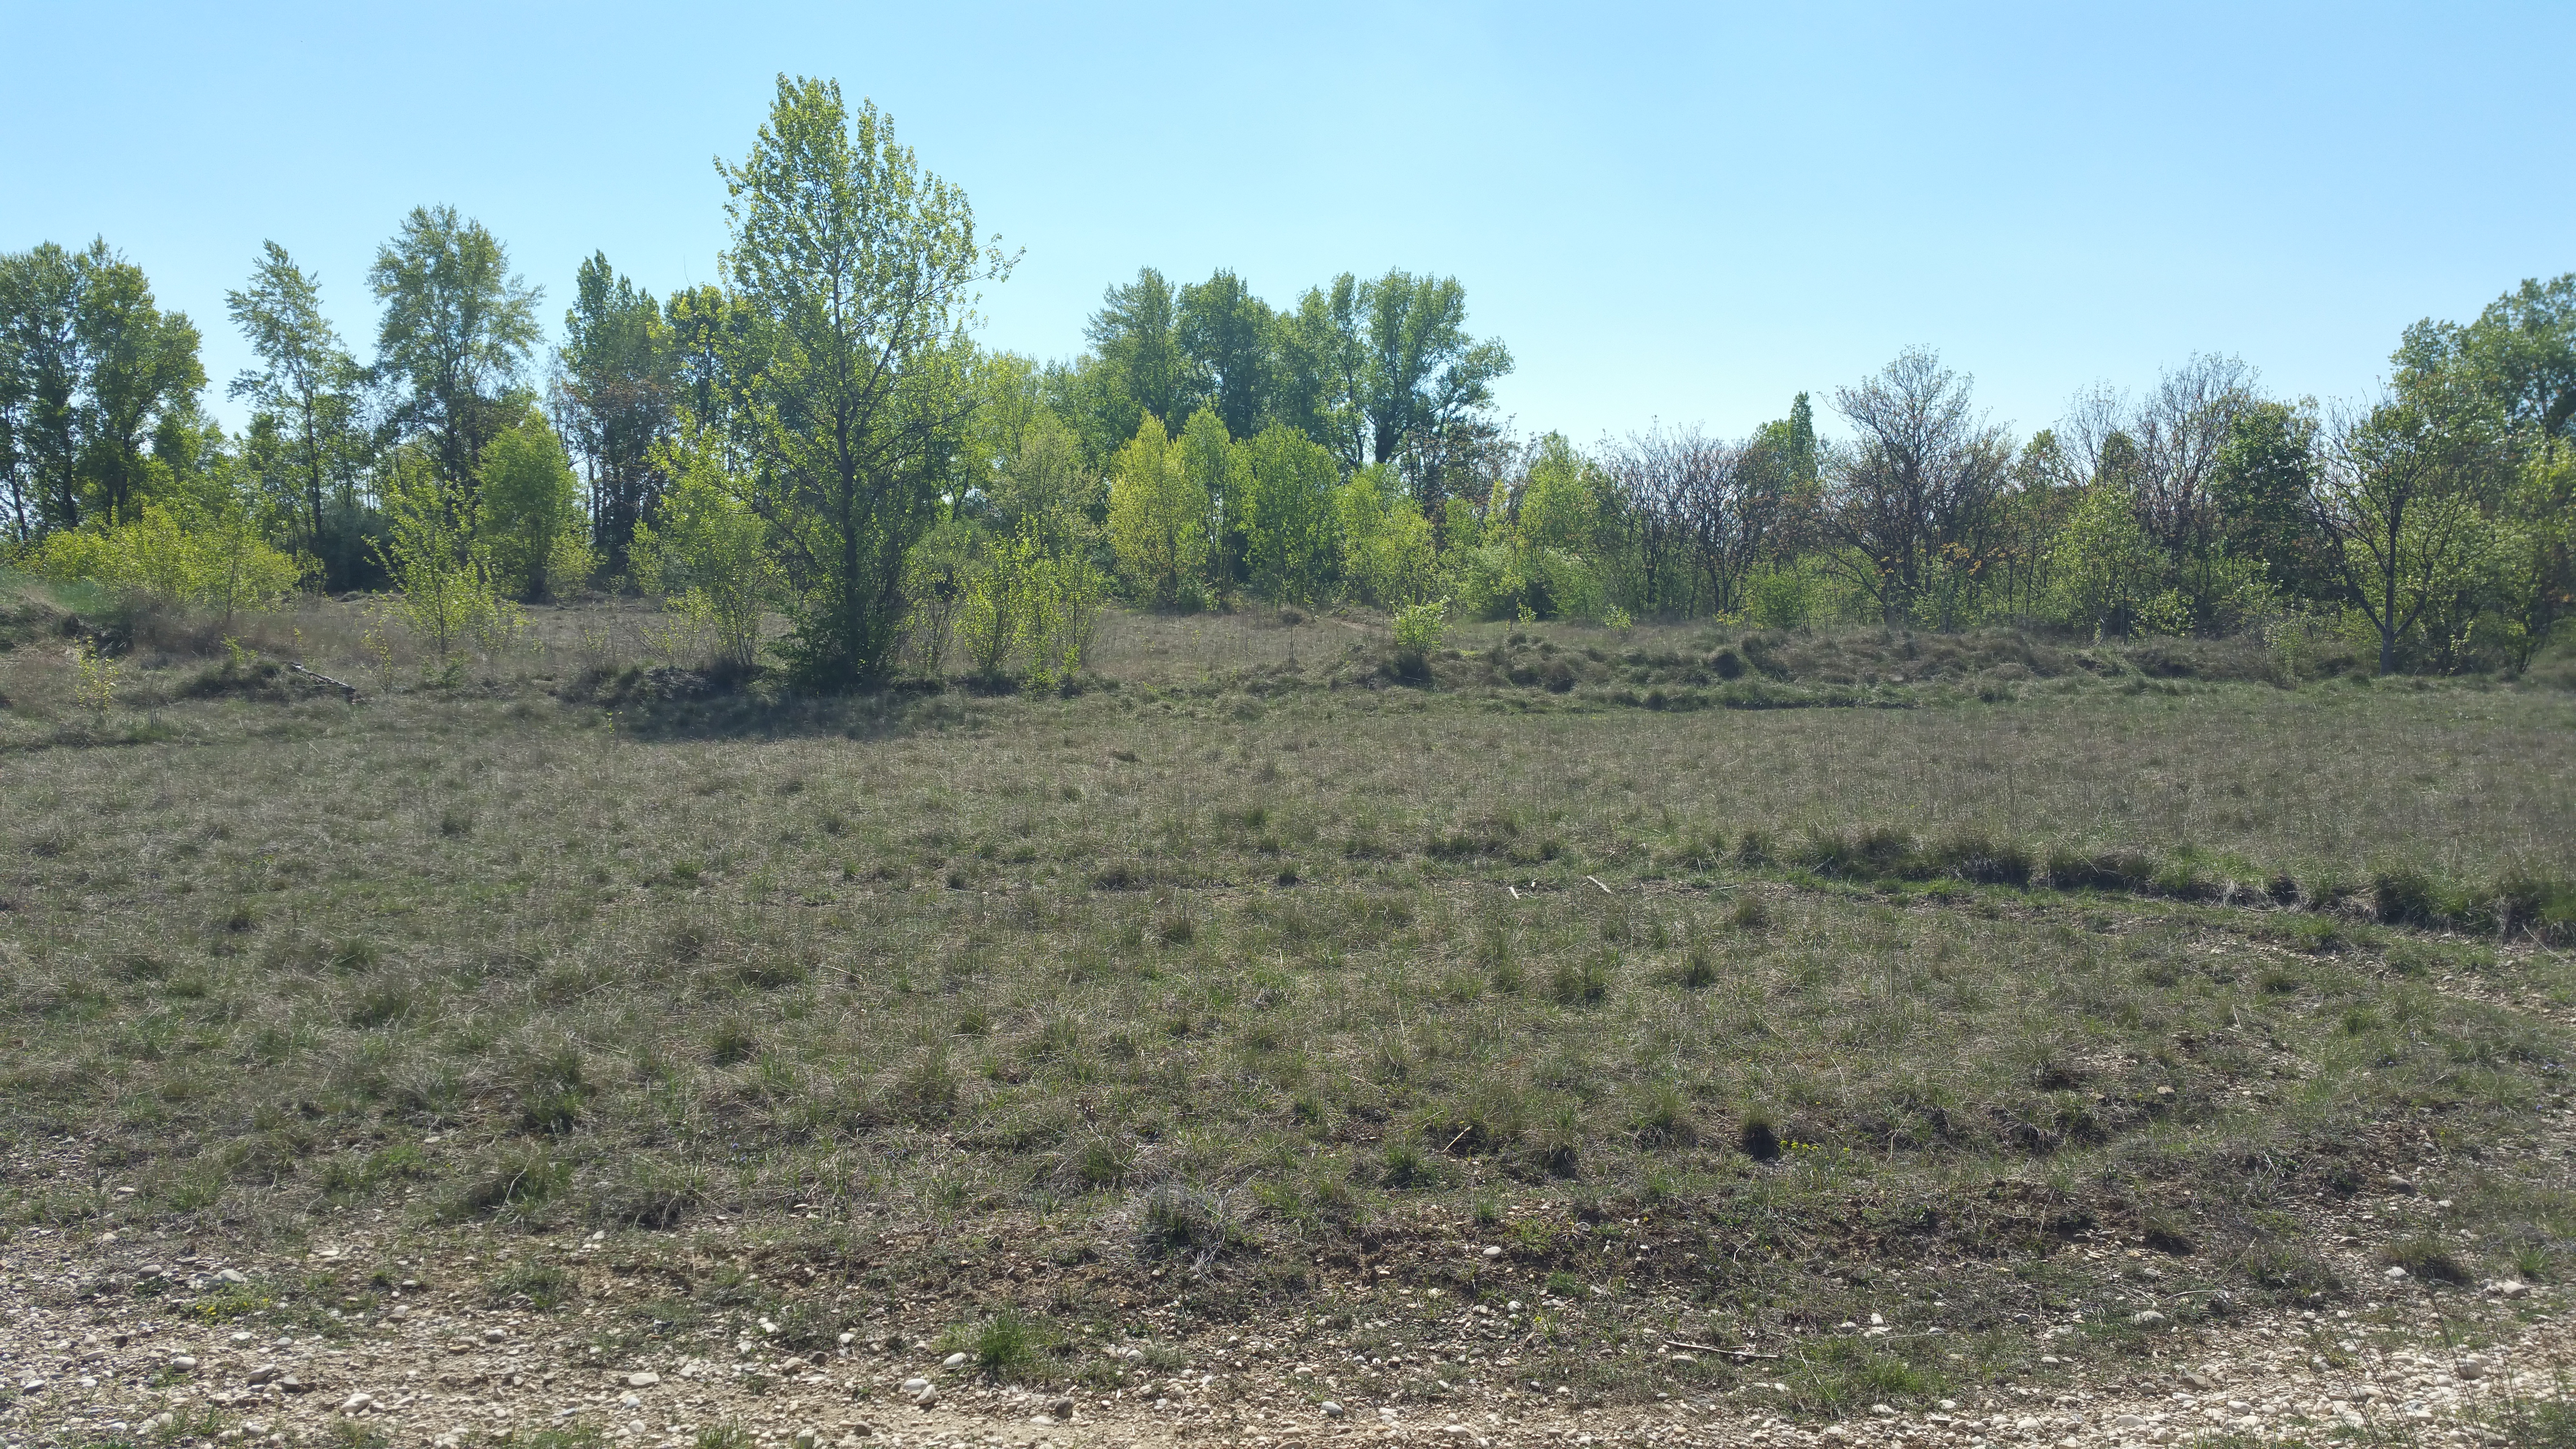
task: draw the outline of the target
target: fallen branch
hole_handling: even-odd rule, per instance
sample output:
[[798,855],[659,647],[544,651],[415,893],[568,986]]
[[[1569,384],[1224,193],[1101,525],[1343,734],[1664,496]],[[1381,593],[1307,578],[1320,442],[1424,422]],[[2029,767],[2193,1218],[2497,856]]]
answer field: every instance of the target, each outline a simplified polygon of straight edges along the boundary
[[1678,1340],[1664,1341],[1664,1347],[1668,1350],[1684,1350],[1728,1356],[1739,1359],[1777,1360],[1783,1355],[1759,1352],[1750,1348],[1726,1348]]
[[1585,879],[1596,885],[1606,894],[1616,895],[1609,886],[1603,883],[1595,876],[1587,875]]
[[316,680],[341,690],[347,703],[355,704],[358,696],[358,689],[353,685],[309,669],[299,663],[289,661],[287,666],[290,671]]

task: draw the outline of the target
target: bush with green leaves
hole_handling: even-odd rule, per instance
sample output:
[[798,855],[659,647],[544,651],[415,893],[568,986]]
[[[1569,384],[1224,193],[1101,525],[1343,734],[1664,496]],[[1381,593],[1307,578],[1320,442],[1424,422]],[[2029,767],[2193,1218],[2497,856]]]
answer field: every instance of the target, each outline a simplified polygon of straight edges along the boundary
[[638,586],[660,597],[710,640],[719,662],[746,669],[756,662],[766,615],[781,599],[785,579],[770,550],[767,524],[751,509],[745,491],[725,469],[716,450],[701,439],[663,449],[659,459],[676,481],[664,497],[658,520],[638,522],[632,553]]
[[169,505],[146,502],[137,516],[126,522],[98,521],[82,528],[52,533],[33,549],[28,561],[31,573],[58,582],[92,582],[147,605],[166,608],[196,608],[218,614],[227,625],[236,613],[273,607],[291,595],[310,573],[309,562],[292,557],[267,544],[250,518],[239,507]]
[[501,576],[479,528],[480,508],[474,492],[441,479],[426,456],[408,447],[390,454],[380,485],[387,531],[371,545],[398,591],[382,607],[443,660],[469,640],[494,649],[524,622],[519,612],[503,595]]
[[480,522],[501,587],[524,601],[552,598],[585,586],[596,564],[587,541],[589,523],[581,504],[579,487],[562,443],[543,418],[532,409],[513,426],[498,433],[486,446],[481,459]]

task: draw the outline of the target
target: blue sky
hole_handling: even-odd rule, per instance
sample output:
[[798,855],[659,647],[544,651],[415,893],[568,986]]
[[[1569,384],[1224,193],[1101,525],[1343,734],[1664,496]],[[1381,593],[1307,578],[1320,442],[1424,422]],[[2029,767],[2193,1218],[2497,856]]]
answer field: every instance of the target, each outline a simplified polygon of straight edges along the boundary
[[558,324],[578,262],[596,248],[655,291],[714,277],[725,233],[713,156],[745,153],[780,71],[829,76],[886,108],[927,165],[967,189],[983,225],[1026,253],[1017,274],[986,294],[989,344],[1046,356],[1071,354],[1104,285],[1149,263],[1182,280],[1230,265],[1275,304],[1340,271],[1433,270],[1466,284],[1473,330],[1506,339],[1520,364],[1500,395],[1519,427],[1591,439],[1665,419],[1736,435],[1921,343],[1971,374],[1993,415],[2028,431],[2097,379],[2135,388],[2194,350],[2240,354],[2280,393],[2352,396],[2373,387],[2402,326],[2424,315],[2464,318],[2523,278],[2576,270],[2576,196],[2559,153],[2575,119],[2576,4],[1588,7],[1303,4],[1294,7],[0,5],[10,81],[0,88],[0,249],[105,235],[203,328],[214,389],[248,361],[221,303],[268,237],[321,273],[332,311],[363,356],[373,341],[364,267],[409,206],[450,201],[498,233]]

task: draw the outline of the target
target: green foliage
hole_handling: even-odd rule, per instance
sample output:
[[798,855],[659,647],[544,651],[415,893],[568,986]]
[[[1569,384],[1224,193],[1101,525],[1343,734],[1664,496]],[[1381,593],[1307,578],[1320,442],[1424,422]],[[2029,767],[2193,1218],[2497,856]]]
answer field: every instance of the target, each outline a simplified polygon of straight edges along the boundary
[[836,83],[781,77],[770,113],[748,158],[723,168],[729,195],[729,323],[712,334],[723,421],[789,584],[794,627],[782,650],[803,680],[839,689],[882,677],[896,664],[908,617],[906,554],[938,518],[948,463],[978,402],[965,382],[973,347],[967,333],[975,285],[1007,275],[1007,259],[978,238],[964,192],[924,171],[872,103],[846,109]]
[[1542,439],[1517,500],[1517,523],[1520,537],[1528,547],[1580,558],[1593,555],[1609,529],[1617,505],[1611,482],[1590,461],[1581,457],[1561,435],[1551,433]]
[[767,526],[747,500],[748,488],[724,469],[720,453],[704,436],[660,445],[653,456],[657,467],[676,480],[663,498],[658,522],[637,522],[630,551],[639,588],[656,595],[711,641],[717,659],[736,669],[749,669],[756,661],[767,611],[778,602],[784,589],[781,570],[770,552]]
[[565,339],[553,395],[570,444],[587,461],[592,493],[592,542],[611,575],[627,572],[635,530],[654,513],[670,477],[655,454],[674,437],[680,400],[678,333],[650,293],[614,272],[603,253],[594,253],[578,270],[575,305],[565,313]]
[[388,616],[401,622],[442,661],[468,639],[494,649],[523,623],[520,613],[503,595],[489,549],[478,528],[479,504],[469,491],[440,477],[425,456],[412,449],[398,449],[388,457],[380,482],[387,532],[371,544],[398,591],[380,606]]
[[2127,634],[2139,621],[2160,580],[2163,561],[2137,522],[2138,499],[2124,477],[2114,473],[2082,489],[2072,512],[2051,544],[2049,562],[2062,617],[2095,636]]
[[530,602],[552,597],[586,584],[595,564],[587,543],[588,523],[581,510],[577,483],[560,440],[545,420],[532,410],[492,438],[483,451],[479,505],[481,533],[501,589]]
[[31,573],[58,581],[86,580],[160,607],[204,609],[228,624],[237,612],[271,608],[292,594],[307,575],[307,565],[271,547],[238,508],[173,506],[147,502],[132,520],[119,523],[100,515],[89,526],[48,535],[27,560]]
[[183,313],[161,311],[143,272],[100,240],[78,253],[47,242],[25,252],[0,254],[0,476],[6,476],[13,533],[23,543],[41,533],[126,517],[188,480],[204,463],[205,427],[196,400],[204,381],[197,329]]
[[1274,424],[1240,447],[1248,480],[1241,511],[1253,586],[1270,597],[1287,602],[1310,603],[1322,593],[1336,554],[1336,471],[1330,454],[1292,428]]
[[538,292],[510,270],[506,249],[486,228],[449,206],[415,207],[394,238],[380,247],[368,276],[381,308],[377,372],[398,385],[395,424],[408,434],[426,438],[433,471],[443,484],[472,493],[485,443],[518,420],[526,399],[518,390],[519,376],[542,333],[535,312]]
[[[2491,532],[2481,502],[2503,459],[2491,418],[2465,390],[2426,388],[2411,396],[2390,399],[2338,422],[2329,437],[2317,508],[2336,545],[2333,557],[2350,597],[2378,636],[2380,673],[2396,669],[2399,643],[2429,617],[2456,625],[2455,600],[2476,589],[2490,557]],[[2457,646],[2447,637],[2437,643],[2446,650]]]
[[1392,611],[1420,601],[1435,588],[1438,576],[1432,527],[1389,468],[1373,466],[1356,470],[1336,491],[1333,500],[1345,581],[1361,599]]
[[1419,674],[1426,668],[1429,656],[1441,647],[1445,635],[1447,600],[1441,599],[1402,606],[1395,612],[1393,634],[1399,660],[1412,673]]
[[1187,465],[1185,450],[1172,444],[1161,422],[1149,413],[1113,463],[1109,480],[1108,535],[1121,572],[1138,595],[1151,603],[1166,607],[1200,600],[1208,558],[1208,522],[1213,500]]
[[302,548],[322,562],[326,588],[350,588],[363,561],[355,532],[358,485],[371,450],[362,417],[362,370],[321,310],[319,279],[300,270],[282,246],[269,241],[246,289],[226,293],[228,309],[263,366],[243,373],[229,385],[231,395],[251,400],[255,414],[244,444],[244,456],[288,505]]

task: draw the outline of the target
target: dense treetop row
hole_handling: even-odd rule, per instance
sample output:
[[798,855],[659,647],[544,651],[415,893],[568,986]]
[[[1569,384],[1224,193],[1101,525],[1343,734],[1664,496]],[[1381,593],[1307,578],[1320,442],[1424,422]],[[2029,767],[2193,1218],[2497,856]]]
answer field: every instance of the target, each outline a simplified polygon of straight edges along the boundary
[[834,84],[782,78],[770,116],[745,160],[725,167],[731,237],[720,281],[657,299],[597,254],[581,266],[558,347],[544,347],[540,294],[513,273],[502,242],[449,206],[415,209],[366,274],[379,314],[370,357],[360,358],[323,316],[319,281],[272,241],[227,306],[261,363],[225,385],[251,416],[237,436],[207,419],[197,325],[158,306],[142,271],[101,242],[0,255],[0,525],[22,566],[188,604],[242,607],[299,587],[377,590],[436,647],[506,629],[511,603],[592,588],[639,588],[668,599],[714,652],[751,665],[766,651],[818,686],[952,665],[1046,679],[1077,666],[1104,593],[1163,608],[1221,607],[1244,597],[1495,617],[1727,616],[1777,626],[1853,617],[1942,629],[1993,620],[2105,633],[2327,628],[2373,639],[2384,667],[2521,667],[2576,604],[2576,274],[2521,284],[2467,324],[2423,322],[2405,332],[2383,397],[2343,409],[2269,396],[2236,359],[2194,356],[2138,397],[2096,388],[2051,428],[2017,439],[1975,410],[1968,381],[1920,350],[1830,394],[1849,441],[1820,439],[1807,393],[1749,439],[1661,429],[1581,448],[1557,434],[1516,439],[1493,408],[1509,349],[1472,334],[1458,281],[1406,273],[1335,277],[1274,308],[1228,270],[1178,286],[1151,268],[1108,290],[1076,357],[1043,362],[978,346],[973,307],[1011,268],[957,188],[922,170],[872,105],[846,106]]

